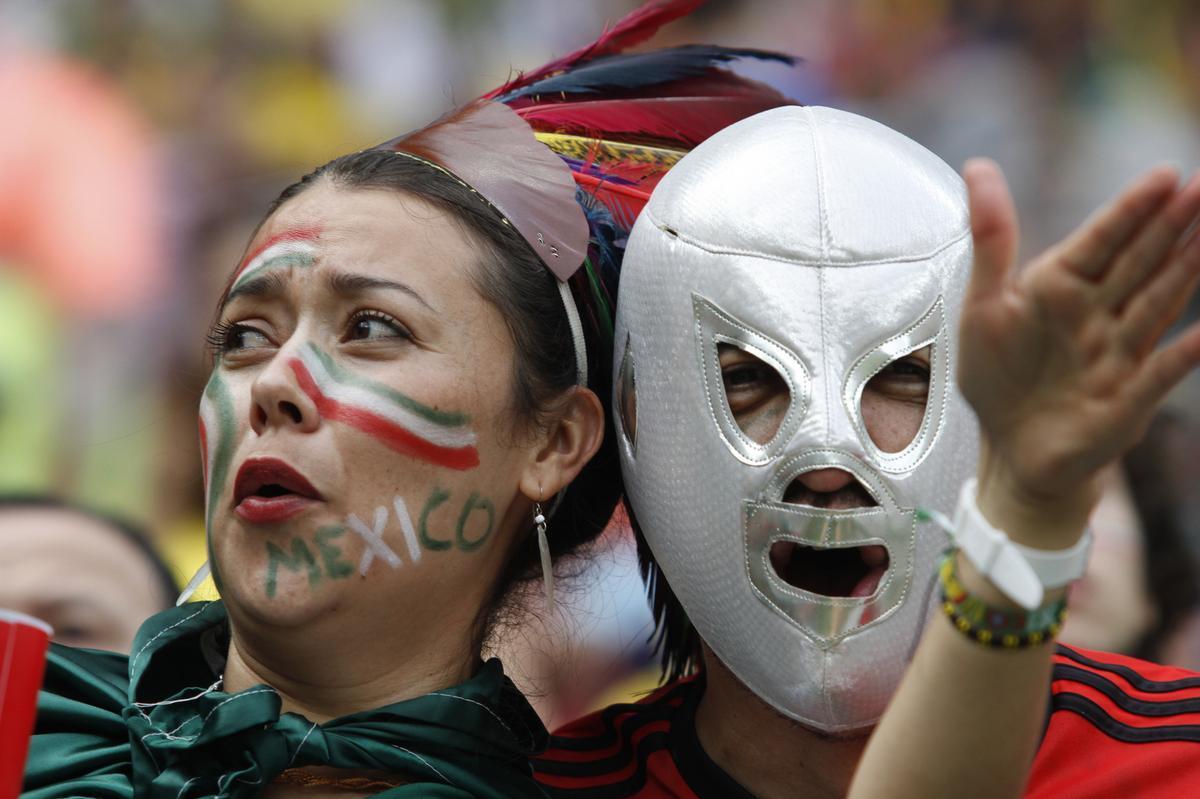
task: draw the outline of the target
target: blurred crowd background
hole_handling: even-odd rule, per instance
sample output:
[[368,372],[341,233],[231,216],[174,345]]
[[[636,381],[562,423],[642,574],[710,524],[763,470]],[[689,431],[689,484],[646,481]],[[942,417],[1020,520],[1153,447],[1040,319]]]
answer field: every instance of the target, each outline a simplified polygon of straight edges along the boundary
[[[588,41],[638,3],[629,0],[0,0],[0,375],[0,493],[52,494],[133,520],[147,529],[182,583],[203,559],[202,498],[195,409],[210,366],[203,342],[217,294],[268,203],[280,189],[321,162],[421,125],[454,105]],[[990,155],[1005,168],[1021,211],[1026,255],[1053,243],[1140,170],[1165,160],[1189,172],[1200,165],[1200,8],[1196,0],[853,0],[715,0],[691,18],[665,29],[653,44],[708,42],[782,50],[805,59],[797,68],[755,64],[744,69],[804,103],[838,106],[874,117],[916,139],[957,167],[969,155]],[[1192,563],[1200,553],[1199,379],[1193,379],[1175,395],[1152,440],[1113,481],[1114,510],[1098,522],[1097,575],[1078,590],[1077,631],[1079,643],[1136,651],[1200,668],[1200,632],[1192,630],[1200,584]],[[505,633],[500,644],[552,723],[654,682],[645,643],[651,628],[627,535],[619,521],[579,571],[563,613]],[[8,556],[0,522],[0,563]]]

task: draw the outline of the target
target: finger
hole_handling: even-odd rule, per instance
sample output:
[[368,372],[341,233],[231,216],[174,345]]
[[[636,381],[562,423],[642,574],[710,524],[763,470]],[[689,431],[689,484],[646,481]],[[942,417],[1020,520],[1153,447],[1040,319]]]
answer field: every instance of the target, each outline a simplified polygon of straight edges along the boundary
[[1168,266],[1152,279],[1127,303],[1122,319],[1122,335],[1132,351],[1140,357],[1151,350],[1164,333],[1178,318],[1187,306],[1200,281],[1200,236],[1193,235],[1172,259]]
[[1200,321],[1192,325],[1149,358],[1142,373],[1136,378],[1133,388],[1133,400],[1141,407],[1154,407],[1191,371],[1200,363]]
[[974,248],[972,273],[967,292],[968,299],[993,296],[1001,290],[1014,263],[1019,233],[1015,208],[1004,178],[998,166],[991,159],[975,158],[965,162],[963,176],[967,186],[970,221]]
[[1149,218],[1165,204],[1176,188],[1179,178],[1177,170],[1162,165],[1138,178],[1117,197],[1096,211],[1056,248],[1056,253],[1073,271],[1088,279],[1098,279],[1106,272],[1120,248],[1126,244]]
[[1100,300],[1110,308],[1119,308],[1129,301],[1132,294],[1162,267],[1164,260],[1177,244],[1184,233],[1195,222],[1200,210],[1200,174],[1197,174],[1153,217],[1116,258],[1109,272],[1104,278],[1100,288]]

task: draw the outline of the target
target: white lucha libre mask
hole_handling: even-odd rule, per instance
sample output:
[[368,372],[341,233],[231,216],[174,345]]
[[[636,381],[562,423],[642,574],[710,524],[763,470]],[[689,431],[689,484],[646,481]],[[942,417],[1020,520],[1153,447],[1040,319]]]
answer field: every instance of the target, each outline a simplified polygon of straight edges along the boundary
[[[811,727],[830,732],[860,729],[876,722],[896,687],[929,613],[936,556],[948,541],[934,526],[916,522],[917,507],[952,512],[961,482],[975,471],[978,425],[953,381],[957,321],[972,256],[963,182],[946,164],[916,143],[869,119],[826,108],[783,107],[756,115],[723,130],[684,158],[661,182],[632,232],[624,260],[616,325],[616,407],[637,421],[628,430],[616,414],[627,494],[659,565],[704,641],[739,679],[775,709]],[[930,345],[930,394],[916,438],[899,452],[882,452],[867,434],[859,400],[866,382],[887,364]],[[870,596],[828,597],[791,586],[776,573],[768,553],[778,540],[818,549],[882,545],[888,552],[888,568]],[[775,368],[790,390],[790,404],[773,439],[761,444],[744,434],[730,413],[718,360],[719,344],[733,344]],[[875,508],[825,510],[782,502],[789,484],[804,472],[831,467],[848,471],[874,496]]]

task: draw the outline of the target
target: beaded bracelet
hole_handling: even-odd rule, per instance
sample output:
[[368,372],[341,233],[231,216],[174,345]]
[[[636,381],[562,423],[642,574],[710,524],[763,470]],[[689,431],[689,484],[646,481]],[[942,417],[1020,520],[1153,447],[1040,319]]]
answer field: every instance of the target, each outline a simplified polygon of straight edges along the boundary
[[939,568],[939,579],[941,587],[942,611],[959,631],[975,642],[985,646],[1009,649],[1029,648],[1050,640],[1059,633],[1066,616],[1067,603],[1064,597],[1030,611],[1019,609],[1002,609],[989,606],[982,600],[966,591],[958,580],[955,554],[958,550],[950,549],[943,555]]

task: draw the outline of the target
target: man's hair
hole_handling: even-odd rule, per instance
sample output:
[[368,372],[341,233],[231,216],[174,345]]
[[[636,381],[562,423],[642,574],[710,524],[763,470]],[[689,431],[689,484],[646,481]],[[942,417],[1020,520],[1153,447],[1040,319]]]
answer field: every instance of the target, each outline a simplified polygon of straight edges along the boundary
[[126,519],[51,495],[31,493],[0,494],[0,510],[34,509],[56,511],[73,514],[91,520],[112,531],[131,544],[144,556],[158,584],[163,597],[163,608],[170,607],[181,590],[170,568],[153,544],[146,530]]
[[651,608],[654,626],[650,639],[651,648],[659,658],[662,683],[670,682],[695,672],[702,664],[701,639],[654,558],[631,505],[627,499],[623,499],[630,524],[635,536],[641,574]]

